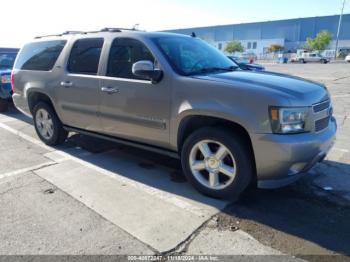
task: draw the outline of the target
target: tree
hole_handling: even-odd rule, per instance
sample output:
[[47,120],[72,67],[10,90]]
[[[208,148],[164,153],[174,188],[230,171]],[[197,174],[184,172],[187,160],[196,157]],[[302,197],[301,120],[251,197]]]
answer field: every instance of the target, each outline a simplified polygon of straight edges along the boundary
[[225,46],[224,51],[230,54],[234,53],[235,52],[243,52],[244,50],[244,48],[242,44],[238,41],[230,41],[232,42],[228,42]]
[[311,39],[313,38],[307,38],[306,42],[306,46],[311,49],[314,50],[324,50],[328,44],[329,44],[332,39],[332,34],[329,32],[325,30],[320,32],[319,32],[316,37],[317,38]]
[[273,44],[269,47],[268,51],[272,53],[278,52],[284,49],[284,47],[278,44]]

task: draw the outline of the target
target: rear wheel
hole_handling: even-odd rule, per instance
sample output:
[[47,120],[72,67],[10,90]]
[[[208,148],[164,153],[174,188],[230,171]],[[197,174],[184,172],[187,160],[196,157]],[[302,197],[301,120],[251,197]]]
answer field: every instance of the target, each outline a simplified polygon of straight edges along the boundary
[[306,62],[304,59],[300,59],[299,62],[303,64],[307,63]]
[[8,109],[8,101],[4,99],[0,98],[0,112],[6,112]]
[[58,145],[63,143],[66,139],[69,133],[64,129],[62,124],[52,107],[46,103],[40,102],[34,107],[33,114],[34,124],[37,134],[42,141],[46,144],[52,146]]
[[247,188],[251,181],[253,176],[253,167],[251,154],[248,146],[236,135],[228,131],[212,128],[202,128],[191,135],[187,138],[183,147],[181,156],[181,160],[184,172],[187,178],[196,189],[206,195],[217,198],[232,199],[236,198],[241,192]]

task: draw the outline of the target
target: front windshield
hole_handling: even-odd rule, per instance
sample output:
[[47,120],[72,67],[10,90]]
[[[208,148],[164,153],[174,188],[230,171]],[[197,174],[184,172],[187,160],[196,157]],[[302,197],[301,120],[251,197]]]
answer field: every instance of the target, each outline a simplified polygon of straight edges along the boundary
[[0,53],[0,69],[12,69],[17,54],[15,53]]
[[153,40],[160,49],[176,72],[182,75],[190,75],[202,73],[206,73],[216,71],[231,71],[238,68],[237,64],[232,61],[221,52],[200,39],[187,37],[172,36],[170,37],[164,37],[154,38]]

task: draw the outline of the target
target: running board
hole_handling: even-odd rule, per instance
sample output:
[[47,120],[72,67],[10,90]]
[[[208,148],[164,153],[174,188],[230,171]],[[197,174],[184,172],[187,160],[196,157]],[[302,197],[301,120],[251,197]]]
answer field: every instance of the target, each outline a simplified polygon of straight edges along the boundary
[[164,155],[166,155],[173,158],[178,159],[180,158],[177,152],[172,151],[165,149],[144,144],[131,141],[106,135],[104,135],[88,131],[72,127],[66,126],[64,126],[64,129],[68,131],[73,132],[79,133],[85,135],[94,137],[122,144],[133,147],[139,148],[145,150],[150,151]]

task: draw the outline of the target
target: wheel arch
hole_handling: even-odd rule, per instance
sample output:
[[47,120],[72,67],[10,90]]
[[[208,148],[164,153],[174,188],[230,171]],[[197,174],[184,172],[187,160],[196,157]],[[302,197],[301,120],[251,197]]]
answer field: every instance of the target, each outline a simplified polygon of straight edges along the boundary
[[53,103],[50,97],[45,93],[35,90],[31,91],[30,90],[27,94],[28,106],[31,113],[32,115],[35,105],[39,102],[44,102],[51,106],[56,113],[57,114]]
[[209,127],[222,128],[238,134],[247,145],[249,150],[251,153],[252,161],[254,165],[254,170],[256,175],[256,167],[255,156],[251,138],[247,129],[241,124],[237,122],[227,119],[213,116],[203,115],[188,115],[182,119],[179,125],[177,135],[177,148],[179,153],[181,152],[182,146],[187,138],[195,131],[201,128],[205,127]]

